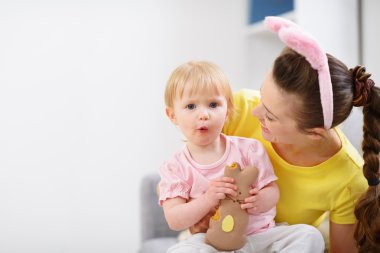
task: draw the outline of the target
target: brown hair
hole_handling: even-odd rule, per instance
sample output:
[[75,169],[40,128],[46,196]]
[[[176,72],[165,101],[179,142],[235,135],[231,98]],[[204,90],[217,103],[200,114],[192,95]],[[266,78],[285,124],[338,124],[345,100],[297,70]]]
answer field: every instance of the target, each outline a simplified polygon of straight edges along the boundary
[[[354,236],[360,253],[371,253],[380,252],[380,187],[379,180],[380,174],[379,170],[380,134],[380,89],[374,86],[374,82],[368,77],[371,75],[365,72],[365,68],[358,66],[353,69],[348,69],[344,64],[334,57],[327,54],[333,92],[333,102],[334,106],[332,127],[339,125],[349,116],[353,106],[363,106],[363,139],[362,146],[364,162],[363,172],[369,184],[369,188],[361,197],[356,204],[355,213],[357,220]],[[301,55],[289,48],[285,48],[281,55],[275,60],[273,71],[273,77],[275,82],[284,92],[295,95],[298,100],[295,113],[295,119],[300,130],[305,132],[309,132],[311,128],[324,126],[322,109],[321,105],[317,71],[313,69],[306,59]]]
[[355,209],[355,213],[357,220],[354,236],[359,248],[359,253],[371,253],[380,252],[380,186],[379,181],[380,174],[379,170],[380,134],[380,89],[374,86],[374,82],[369,77],[370,75],[365,72],[365,68],[357,67],[352,70],[352,74],[355,79],[357,98],[353,100],[363,106],[363,139],[362,146],[364,161],[363,172],[369,184],[368,190],[361,197],[358,201]]
[[[273,77],[276,84],[285,92],[296,96],[298,100],[294,102],[301,106],[296,106],[295,117],[298,127],[301,131],[308,132],[312,128],[324,126],[323,114],[321,104],[318,80],[318,72],[312,68],[309,62],[301,55],[289,48],[285,48],[280,56],[275,60],[273,70]],[[332,127],[336,126],[343,122],[349,115],[352,109],[353,91],[352,85],[353,81],[352,77],[347,67],[337,59],[330,55],[327,55],[333,88],[333,102],[334,106]]]

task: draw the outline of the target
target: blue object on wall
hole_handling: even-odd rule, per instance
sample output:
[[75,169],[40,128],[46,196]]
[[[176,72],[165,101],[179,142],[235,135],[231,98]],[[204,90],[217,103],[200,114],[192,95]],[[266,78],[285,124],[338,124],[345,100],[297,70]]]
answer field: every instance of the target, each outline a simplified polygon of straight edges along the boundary
[[294,10],[294,0],[250,0],[249,13],[249,24],[251,24],[262,21],[264,20],[265,16],[275,16],[280,15],[284,13],[289,12]]

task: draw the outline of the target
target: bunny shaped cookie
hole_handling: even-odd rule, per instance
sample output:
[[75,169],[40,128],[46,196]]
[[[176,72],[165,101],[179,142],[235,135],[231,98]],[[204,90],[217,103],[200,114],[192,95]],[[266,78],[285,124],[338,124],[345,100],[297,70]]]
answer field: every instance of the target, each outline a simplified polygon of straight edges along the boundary
[[227,195],[225,199],[221,200],[220,204],[214,215],[210,218],[209,227],[206,234],[206,242],[215,248],[220,251],[230,251],[242,248],[246,242],[246,229],[248,221],[248,214],[246,210],[241,208],[241,204],[243,203],[245,198],[249,196],[249,191],[252,185],[257,181],[258,171],[255,167],[247,167],[242,170],[238,163],[233,163],[230,165],[225,167],[224,175],[235,179],[235,183],[238,188],[238,195],[235,197]]

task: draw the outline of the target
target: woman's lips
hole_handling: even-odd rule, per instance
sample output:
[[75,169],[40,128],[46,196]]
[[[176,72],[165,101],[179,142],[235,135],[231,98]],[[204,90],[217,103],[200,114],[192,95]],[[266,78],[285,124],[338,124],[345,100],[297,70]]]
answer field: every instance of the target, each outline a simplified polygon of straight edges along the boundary
[[265,126],[261,125],[262,131],[266,133],[269,133],[268,127],[267,129]]

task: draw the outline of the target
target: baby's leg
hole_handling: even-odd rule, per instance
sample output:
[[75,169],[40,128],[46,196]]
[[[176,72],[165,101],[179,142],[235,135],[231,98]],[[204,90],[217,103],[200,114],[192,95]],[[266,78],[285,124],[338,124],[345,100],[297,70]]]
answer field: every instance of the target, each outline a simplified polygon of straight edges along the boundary
[[216,249],[209,245],[205,243],[205,233],[197,233],[182,241],[174,245],[168,249],[167,253],[214,253],[218,252]]

